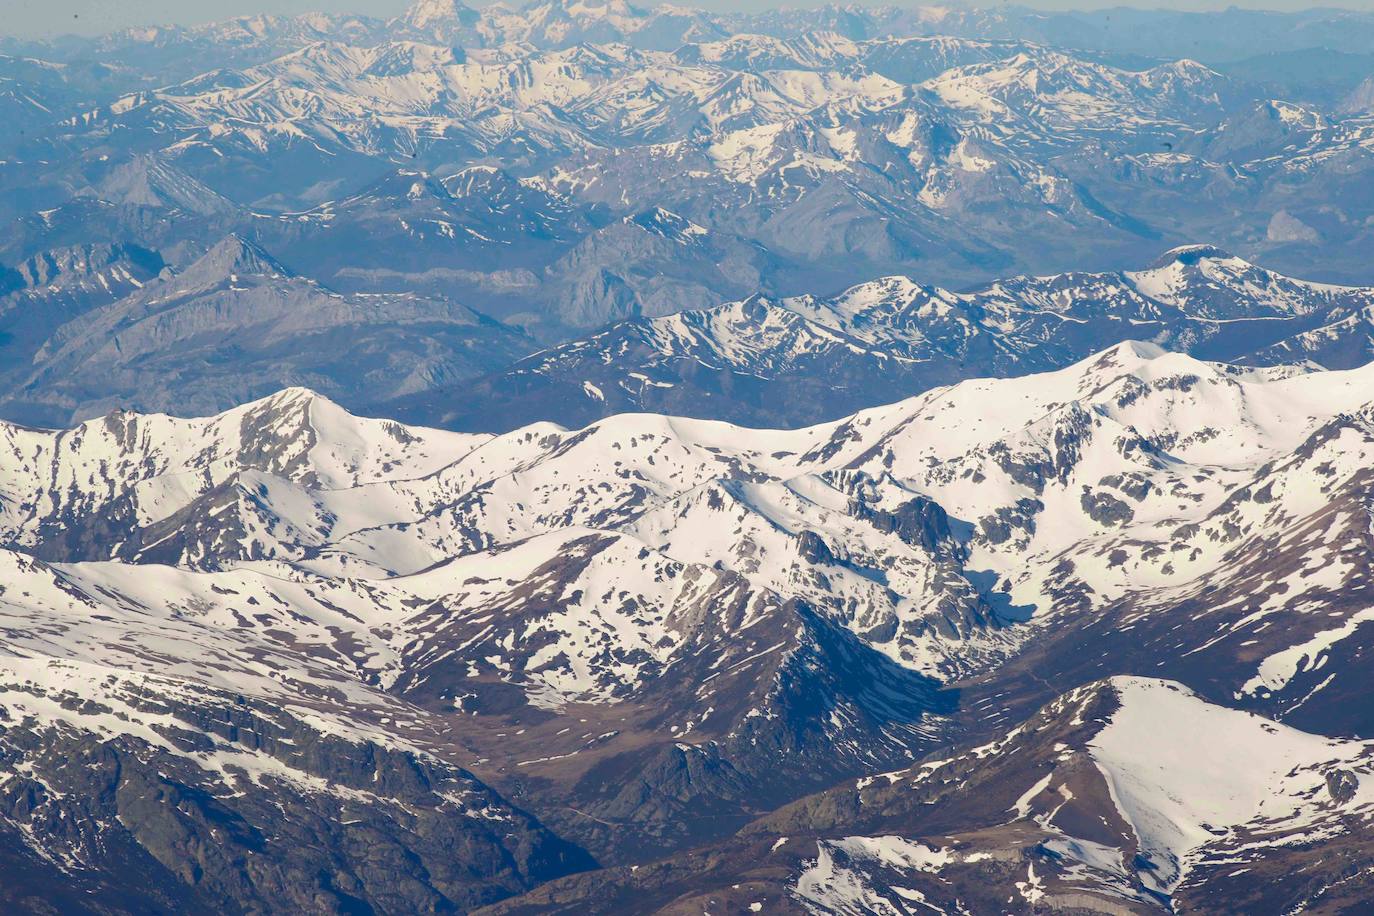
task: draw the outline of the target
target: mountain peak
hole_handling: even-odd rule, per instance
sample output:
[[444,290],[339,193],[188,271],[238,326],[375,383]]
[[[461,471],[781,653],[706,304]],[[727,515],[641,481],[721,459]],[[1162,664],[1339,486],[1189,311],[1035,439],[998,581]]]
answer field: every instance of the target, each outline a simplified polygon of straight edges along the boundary
[[226,279],[239,275],[291,276],[290,272],[257,244],[235,233],[231,233],[213,246],[204,254],[190,265],[182,275],[183,278]]
[[115,167],[95,187],[102,199],[117,203],[164,208],[174,208],[200,215],[211,215],[232,212],[235,208],[231,202],[182,170],[177,168],[162,158],[153,154],[139,154]]
[[349,203],[363,202],[370,206],[377,200],[388,201],[406,200],[411,202],[422,201],[447,201],[453,197],[444,183],[425,171],[412,168],[398,168],[386,174],[366,187],[359,193],[348,199]]
[[1193,266],[1203,260],[1234,260],[1235,256],[1221,248],[1208,244],[1190,244],[1176,247],[1167,251],[1149,265],[1147,269],[1152,270],[1164,269],[1175,264],[1186,266]]
[[631,15],[639,11],[624,0],[532,0],[524,6],[526,10],[555,9],[570,15],[583,15],[598,16],[607,14],[624,15]]
[[1108,349],[1098,356],[1112,354],[1132,359],[1150,361],[1161,357],[1171,352],[1152,342],[1141,340],[1125,340]]
[[1196,60],[1189,58],[1181,58],[1179,59],[1156,67],[1156,71],[1168,71],[1182,76],[1197,77],[1213,77],[1219,75],[1215,70]]
[[1126,340],[1098,352],[1062,371],[1069,376],[1078,379],[1080,387],[1094,388],[1125,375],[1135,375],[1146,364],[1165,357],[1192,361],[1187,355],[1173,353],[1154,343],[1141,340]]
[[1351,116],[1366,115],[1374,112],[1374,76],[1370,76],[1363,81],[1342,99],[1337,109],[1338,113]]
[[478,19],[479,14],[459,0],[415,0],[399,18],[400,23],[413,29],[424,30],[461,25],[470,25]]
[[283,407],[314,403],[318,401],[328,402],[327,398],[308,387],[296,385],[284,388],[253,403],[258,405]]

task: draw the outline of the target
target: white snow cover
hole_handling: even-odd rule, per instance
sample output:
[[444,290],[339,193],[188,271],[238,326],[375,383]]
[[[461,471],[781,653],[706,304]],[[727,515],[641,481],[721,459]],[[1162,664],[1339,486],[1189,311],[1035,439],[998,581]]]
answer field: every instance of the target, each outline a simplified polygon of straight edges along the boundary
[[[1075,800],[1069,786],[1060,784],[1047,811],[1034,812],[1032,803],[1060,776],[1053,770],[1027,789],[1008,815],[1015,821],[1030,820],[1051,836],[1042,845],[1061,858],[1057,869],[1029,862],[1025,880],[1016,883],[1025,902],[1033,903],[1050,893],[1070,893],[1074,887],[1158,907],[1160,899],[1139,891],[1140,884],[1167,899],[1196,863],[1207,859],[1240,864],[1245,850],[1262,856],[1265,836],[1281,843],[1298,843],[1344,830],[1340,818],[1363,819],[1374,813],[1374,785],[1369,776],[1373,743],[1315,736],[1250,713],[1208,703],[1177,682],[1141,677],[1118,677],[1071,693],[1070,698],[1107,688],[1120,700],[1119,708],[1083,749],[1057,745],[1061,761],[1073,758],[1072,751],[1085,750],[1108,784],[1111,800],[1133,833],[1137,845],[1111,846],[1066,834],[1053,823],[1058,809]],[[806,863],[790,890],[810,910],[820,913],[904,912],[893,900],[923,900],[909,884],[922,874],[941,881],[940,873],[989,858],[988,851],[976,851],[982,825],[973,825],[952,847],[896,836],[853,836],[819,841],[817,858]],[[1336,807],[1328,797],[1326,775],[1337,769],[1355,779],[1350,798]],[[999,755],[1026,752],[1008,749],[1019,728],[1003,742],[971,752],[996,767]],[[1019,858],[1024,836],[1013,834],[1011,854]],[[944,762],[926,765],[918,780],[937,772]],[[1144,856],[1150,864],[1141,867],[1136,854]]]
[[[1134,830],[1143,851],[1158,868],[1139,871],[1142,880],[1167,894],[1186,876],[1190,852],[1217,840],[1217,835],[1256,822],[1282,822],[1293,828],[1315,818],[1320,806],[1314,799],[1325,787],[1324,765],[1358,760],[1369,752],[1370,745],[1309,734],[1255,715],[1208,704],[1177,683],[1141,678],[1115,678],[1111,682],[1121,696],[1121,707],[1091,743],[1090,752],[1110,785],[1114,802]],[[1374,803],[1374,783],[1361,777],[1357,806]]]
[[[1186,596],[1227,566],[1226,532],[1257,534],[1300,527],[1328,504],[1330,490],[1314,487],[1312,469],[1321,464],[1338,484],[1367,466],[1374,444],[1351,429],[1307,457],[1286,458],[1317,429],[1340,416],[1357,416],[1369,399],[1374,367],[1340,372],[1235,369],[1129,342],[1056,372],[1008,380],[972,380],[802,431],[748,430],[718,422],[644,415],[618,415],[576,432],[543,423],[497,436],[454,434],[353,417],[321,397],[295,389],[203,421],[121,414],[59,434],[0,425],[10,458],[0,464],[0,525],[18,545],[35,543],[47,519],[98,511],[128,493],[140,524],[158,523],[205,503],[212,530],[242,530],[236,545],[198,535],[171,561],[209,569],[263,560],[286,562],[344,588],[419,590],[426,578],[399,579],[442,563],[512,563],[525,552],[489,553],[549,534],[564,544],[579,530],[630,538],[675,563],[730,571],[780,598],[802,597],[823,607],[901,663],[940,676],[991,662],[1013,650],[1021,632],[982,627],[988,600],[1007,603],[1037,626],[1053,624],[1066,556],[1073,558],[1072,577],[1104,604],[1143,582]],[[922,546],[881,528],[859,511],[897,512],[923,498],[938,504],[953,520],[942,544]],[[1273,613],[1305,590],[1334,589],[1359,568],[1339,560],[1339,537],[1331,533],[1330,555],[1313,555],[1258,612]],[[1301,657],[1279,656],[1246,689],[1283,687],[1300,668]],[[1091,515],[1085,492],[1130,510],[1118,518]],[[1036,521],[994,539],[992,526],[1025,510]],[[180,544],[185,529],[174,527],[143,543],[143,549]],[[652,605],[671,600],[656,587],[626,585]],[[1232,493],[1261,489],[1270,502],[1227,502]],[[1163,550],[1131,549],[1125,562],[1113,557],[1122,544],[1158,543]],[[1332,619],[1323,647],[1354,626]],[[802,536],[817,538],[827,556],[803,551]],[[518,582],[538,564],[523,564],[507,578]]]

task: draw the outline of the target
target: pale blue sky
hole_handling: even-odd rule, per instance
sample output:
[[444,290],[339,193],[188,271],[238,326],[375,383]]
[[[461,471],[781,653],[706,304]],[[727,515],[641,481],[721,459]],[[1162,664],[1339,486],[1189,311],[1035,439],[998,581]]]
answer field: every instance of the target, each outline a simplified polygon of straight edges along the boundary
[[[318,10],[357,12],[387,17],[406,7],[408,0],[0,0],[0,34],[28,36],[67,33],[99,33],[136,25],[172,23],[194,23],[253,13],[297,13]],[[1051,9],[1084,9],[1128,5],[1146,8],[1221,9],[1231,6],[1271,9],[1301,9],[1316,6],[1374,9],[1374,0],[1326,0],[1317,4],[1300,0],[1143,0],[1131,4],[1116,0],[1023,0],[1025,5]],[[765,0],[676,0],[684,5],[721,9],[760,8],[783,3],[770,3]],[[791,0],[785,5],[802,6],[813,4]],[[653,6],[659,0],[639,0],[644,5]],[[517,6],[521,0],[507,0]]]

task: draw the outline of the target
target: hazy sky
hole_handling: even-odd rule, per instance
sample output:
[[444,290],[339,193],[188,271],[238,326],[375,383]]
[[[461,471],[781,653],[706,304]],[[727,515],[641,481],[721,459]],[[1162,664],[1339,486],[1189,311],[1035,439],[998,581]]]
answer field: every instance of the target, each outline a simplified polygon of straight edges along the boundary
[[[0,33],[27,36],[74,32],[86,34],[104,32],[134,25],[199,22],[259,12],[290,13],[324,10],[368,13],[381,16],[392,15],[408,5],[408,0],[0,0]],[[1139,0],[1135,3],[1117,0],[1021,0],[1025,5],[1056,9],[1080,9],[1122,6],[1186,9],[1221,9],[1231,6],[1273,9],[1300,9],[1315,6],[1374,9],[1374,0],[1322,0],[1316,3],[1305,0]],[[721,9],[759,8],[783,4],[763,0],[675,0],[682,5]],[[790,0],[784,5],[803,6],[816,4]],[[654,6],[659,0],[640,0],[641,5]],[[512,5],[520,5],[520,0],[507,0]]]

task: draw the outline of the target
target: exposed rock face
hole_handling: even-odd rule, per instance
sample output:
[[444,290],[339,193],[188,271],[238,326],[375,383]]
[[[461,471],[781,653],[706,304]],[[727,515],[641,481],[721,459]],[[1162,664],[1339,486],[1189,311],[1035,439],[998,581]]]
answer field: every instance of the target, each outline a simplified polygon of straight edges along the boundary
[[[1225,909],[1239,899],[1264,910],[1317,904],[1352,905],[1362,891],[1342,887],[1342,877],[1371,861],[1358,778],[1342,768],[1374,754],[1368,742],[1331,741],[1206,703],[1176,683],[1139,678],[1117,678],[1080,687],[1051,701],[1022,724],[989,744],[848,784],[802,799],[752,823],[728,841],[645,868],[616,868],[560,879],[525,896],[487,908],[483,913],[675,911],[686,903],[804,913],[905,912],[909,903],[974,912],[1007,908],[1118,914],[1161,913],[1176,905],[1202,911]],[[1299,838],[1312,828],[1323,832],[1327,861],[1319,863]],[[1162,715],[1171,723],[1167,736],[1154,730]],[[1333,783],[1344,787],[1339,798],[1325,795]],[[1303,880],[1281,879],[1296,868]],[[1204,752],[1216,764],[1197,766]]]
[[[133,910],[239,911],[349,913],[363,907],[382,914],[465,910],[595,863],[586,853],[552,836],[467,773],[411,754],[321,734],[287,715],[234,698],[201,695],[193,704],[147,694],[130,700],[129,712],[165,720],[156,744],[127,736],[111,738],[67,725],[42,724],[16,715],[13,696],[5,697],[8,718],[0,727],[0,750],[7,770],[31,774],[9,779],[0,791],[0,809],[8,825],[43,841],[26,856],[64,875],[25,879],[0,891],[11,906],[44,890],[36,881],[93,880],[98,886],[92,912],[127,900]],[[77,721],[110,710],[94,699],[34,693],[71,706]]]
[[65,422],[97,415],[117,405],[146,410],[213,411],[296,384],[308,384],[355,405],[389,391],[393,396],[479,373],[522,353],[530,344],[521,334],[465,307],[410,295],[345,297],[288,271],[258,246],[232,235],[179,273],[152,279],[128,296],[54,327],[9,395],[9,414],[43,422]]
[[871,508],[866,502],[858,502],[855,507],[855,514],[871,524],[879,531],[896,534],[903,542],[913,546],[919,546],[932,554],[943,549],[958,551],[958,543],[951,531],[948,516],[938,504],[928,499],[918,497],[901,504],[891,511]]
[[5,364],[0,369],[0,384],[9,389],[23,378],[40,348],[62,326],[93,308],[107,305],[153,281],[165,267],[160,254],[136,245],[100,243],[66,246],[42,251],[10,267],[0,267],[0,352]]

